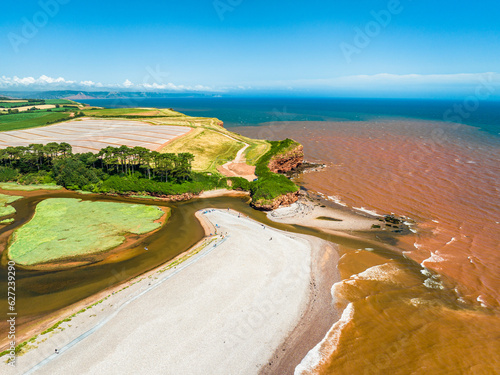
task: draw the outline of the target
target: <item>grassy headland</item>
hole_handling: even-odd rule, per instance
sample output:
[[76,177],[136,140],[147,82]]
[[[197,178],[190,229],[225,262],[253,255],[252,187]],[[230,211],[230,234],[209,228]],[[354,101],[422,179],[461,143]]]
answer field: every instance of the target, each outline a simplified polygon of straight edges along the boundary
[[12,242],[8,250],[9,258],[21,265],[34,265],[69,257],[93,254],[115,248],[124,242],[127,234],[143,234],[151,232],[159,228],[162,224],[155,222],[166,213],[158,207],[143,205],[107,202],[94,202],[63,198],[53,198],[45,200],[38,204],[35,215],[31,221],[17,230],[13,236]]

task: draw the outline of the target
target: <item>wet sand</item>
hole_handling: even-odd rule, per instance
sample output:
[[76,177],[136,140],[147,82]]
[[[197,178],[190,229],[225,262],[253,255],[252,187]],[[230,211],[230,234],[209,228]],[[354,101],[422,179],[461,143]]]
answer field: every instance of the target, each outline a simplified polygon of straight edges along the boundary
[[342,235],[336,231],[367,231],[372,229],[372,225],[380,225],[379,221],[373,218],[354,213],[347,210],[337,209],[329,207],[325,207],[306,198],[302,197],[299,201],[287,207],[281,207],[273,211],[270,211],[267,215],[270,220],[281,223],[290,224],[298,224],[309,227],[316,228],[327,231]]
[[[331,308],[326,320],[318,320],[314,335],[309,334],[311,325],[318,317],[325,318],[322,313],[324,304],[332,304],[329,289],[338,276],[335,272],[336,252],[334,245],[325,246],[324,241],[273,229],[225,210],[216,210],[203,215],[206,231],[212,231],[217,223],[218,233],[228,233],[225,238],[217,237],[219,244],[215,247],[211,244],[185,262],[165,272],[150,274],[120,293],[113,294],[106,300],[63,324],[57,333],[41,336],[36,348],[18,358],[17,373],[22,373],[48,357],[47,364],[37,370],[36,374],[152,373],[175,374],[266,373],[267,367],[277,367],[279,373],[292,373],[279,370],[285,366],[293,370],[310,348],[324,333],[336,316]],[[103,320],[104,324],[72,347],[68,344]],[[320,274],[322,269],[330,270],[324,277]],[[56,347],[61,354],[53,354]],[[303,347],[296,346],[297,342],[303,343]],[[327,287],[319,291],[321,285]]]

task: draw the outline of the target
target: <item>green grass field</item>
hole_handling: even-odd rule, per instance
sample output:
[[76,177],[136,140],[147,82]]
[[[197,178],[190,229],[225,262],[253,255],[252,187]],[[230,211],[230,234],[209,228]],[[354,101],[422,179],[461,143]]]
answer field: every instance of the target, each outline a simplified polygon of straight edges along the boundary
[[14,196],[2,194],[0,194],[0,217],[6,216],[12,214],[16,212],[15,208],[9,205],[9,204],[18,200],[19,199],[24,198],[20,196]]
[[24,129],[43,126],[49,122],[53,122],[62,121],[66,119],[70,119],[69,113],[38,111],[36,112],[27,113],[25,112],[16,114],[0,115],[0,131],[7,131]]
[[32,102],[24,101],[26,102],[4,102],[0,101],[0,108],[16,108],[20,106],[33,106],[43,104],[43,102],[42,101]]
[[47,104],[51,104],[56,105],[56,104],[63,105],[79,105],[79,103],[70,100],[64,99],[45,99],[45,103]]
[[252,140],[254,141],[246,151],[245,156],[247,164],[255,166],[259,158],[263,155],[270,150],[271,147],[269,143],[264,141],[260,141]]
[[184,117],[186,116],[178,112],[167,109],[158,109],[154,108],[150,109],[146,108],[115,108],[111,109],[100,109],[84,110],[85,115],[95,117],[105,116],[108,117],[117,116],[115,117],[126,116],[157,116],[180,117]]
[[159,219],[165,214],[159,207],[136,204],[82,201],[77,199],[61,198],[52,198],[45,200],[38,204],[33,219],[15,232],[8,252],[9,258],[22,265],[34,265],[64,258],[97,253],[115,248],[124,242],[127,234],[145,234],[159,228],[162,224],[153,222]]
[[47,190],[59,190],[64,188],[55,184],[47,184],[25,185],[21,185],[14,182],[7,182],[5,183],[0,183],[0,189],[5,190],[20,191],[24,191]]

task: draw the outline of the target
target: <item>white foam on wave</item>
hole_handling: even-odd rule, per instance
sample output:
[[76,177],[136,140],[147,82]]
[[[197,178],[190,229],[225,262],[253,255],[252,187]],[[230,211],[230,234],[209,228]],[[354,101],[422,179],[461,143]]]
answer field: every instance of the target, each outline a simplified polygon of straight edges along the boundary
[[437,252],[432,252],[431,250],[431,256],[423,261],[422,264],[423,265],[428,262],[435,263],[439,262],[443,262],[444,260],[444,258],[438,255]]
[[327,198],[337,204],[342,206],[347,207],[347,204],[343,203],[339,197],[337,196],[328,196]]
[[444,287],[441,282],[436,280],[432,278],[428,278],[424,281],[423,285],[430,289],[444,289]]
[[352,303],[349,303],[344,310],[340,319],[332,327],[322,341],[317,344],[314,348],[310,350],[298,366],[295,368],[294,375],[302,375],[313,374],[318,367],[326,362],[331,355],[336,350],[344,327],[352,320],[354,313],[354,308]]
[[487,305],[484,300],[482,296],[480,295],[479,295],[476,300],[479,302],[480,302],[481,306],[483,307],[487,307]]
[[428,278],[432,276],[432,274],[428,269],[423,266],[424,268],[420,271],[424,276],[428,277]]
[[450,244],[456,241],[456,238],[454,237],[452,237],[450,241],[447,242],[445,246]]
[[370,210],[366,208],[362,207],[358,208],[357,207],[353,207],[353,209],[369,214],[374,216],[381,217],[383,216],[379,214],[376,211]]

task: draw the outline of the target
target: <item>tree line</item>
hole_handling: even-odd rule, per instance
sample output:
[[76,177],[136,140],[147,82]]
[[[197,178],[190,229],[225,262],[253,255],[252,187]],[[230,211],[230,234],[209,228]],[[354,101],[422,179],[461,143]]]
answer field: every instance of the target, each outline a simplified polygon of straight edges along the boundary
[[189,153],[161,153],[142,147],[135,147],[131,148],[127,146],[114,147],[110,146],[100,150],[97,154],[91,152],[85,153],[73,153],[71,145],[65,142],[61,143],[52,142],[45,145],[41,144],[31,144],[27,146],[8,147],[0,150],[0,180],[12,180],[16,173],[22,176],[31,175],[30,181],[39,177],[43,177],[45,182],[50,176],[56,182],[64,186],[77,186],[82,187],[88,184],[106,180],[111,176],[142,178],[150,180],[174,183],[181,183],[188,180],[192,177],[192,163],[194,156]]

